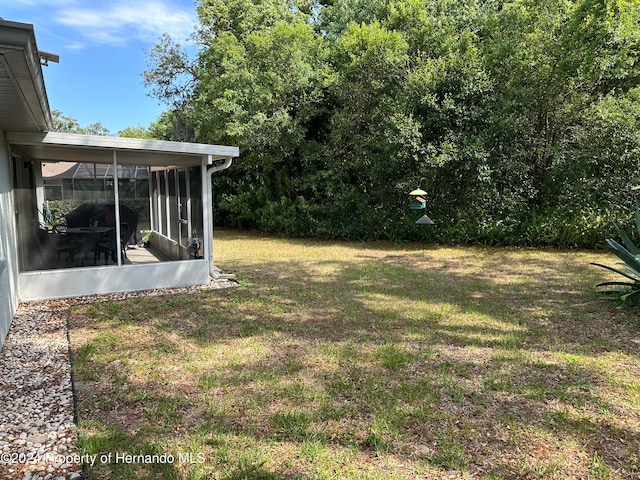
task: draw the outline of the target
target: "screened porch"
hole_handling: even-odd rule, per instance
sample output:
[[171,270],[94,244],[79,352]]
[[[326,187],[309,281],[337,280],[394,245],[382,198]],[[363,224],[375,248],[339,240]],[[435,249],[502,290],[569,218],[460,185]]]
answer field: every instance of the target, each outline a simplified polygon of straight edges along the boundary
[[212,145],[54,133],[43,134],[11,133],[7,135],[11,147],[19,258],[19,292],[22,300],[190,285],[207,283],[212,267],[212,215],[210,187],[210,175],[229,166],[232,158],[238,155],[238,148]]

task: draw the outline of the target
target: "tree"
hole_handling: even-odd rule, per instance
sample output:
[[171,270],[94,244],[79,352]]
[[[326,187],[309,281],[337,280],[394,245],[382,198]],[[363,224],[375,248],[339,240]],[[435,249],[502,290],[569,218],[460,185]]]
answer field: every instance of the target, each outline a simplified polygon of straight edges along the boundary
[[81,127],[76,119],[63,115],[61,111],[57,110],[53,110],[52,113],[53,127],[53,131],[60,132],[67,132],[92,135],[109,135],[109,130],[99,122],[91,124],[85,127]]
[[119,137],[132,138],[155,139],[150,128],[141,126],[135,127],[129,127],[119,131],[118,134]]
[[[200,28],[196,36],[201,51],[192,59],[166,36],[150,54],[151,67],[145,75],[154,95],[171,105],[170,124],[162,122],[164,134],[173,138],[240,145],[243,159],[226,174],[215,179],[219,222],[288,234],[330,237],[413,239],[428,235],[440,241],[521,244],[557,243],[589,245],[609,232],[595,232],[619,214],[610,205],[637,170],[640,147],[639,96],[639,2],[623,0],[330,0],[202,0],[198,6]],[[429,211],[439,228],[429,231],[414,227],[413,212],[408,212],[406,194],[422,176],[428,179]]]
[[191,97],[198,79],[194,62],[180,44],[174,41],[168,34],[163,33],[158,42],[151,50],[145,52],[147,56],[147,63],[150,68],[143,73],[144,85],[151,89],[151,95],[171,106],[174,110],[184,108]]

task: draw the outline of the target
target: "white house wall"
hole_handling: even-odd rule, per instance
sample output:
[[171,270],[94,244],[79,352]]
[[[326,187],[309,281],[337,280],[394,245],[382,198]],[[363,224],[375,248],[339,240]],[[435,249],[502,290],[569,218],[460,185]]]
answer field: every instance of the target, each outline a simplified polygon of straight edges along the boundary
[[9,148],[5,140],[4,132],[0,129],[0,348],[7,334],[18,305],[17,282],[17,273],[18,269],[17,262],[16,232],[13,211],[13,206]]
[[68,269],[28,272],[19,274],[19,289],[21,301],[28,301],[111,293],[162,288],[181,287],[208,283],[209,277],[209,265],[207,260],[188,260],[136,265],[86,267],[75,269]]

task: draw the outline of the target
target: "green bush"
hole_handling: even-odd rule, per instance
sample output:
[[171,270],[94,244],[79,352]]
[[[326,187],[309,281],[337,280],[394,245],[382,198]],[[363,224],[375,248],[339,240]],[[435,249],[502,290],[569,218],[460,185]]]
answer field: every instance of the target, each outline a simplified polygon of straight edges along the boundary
[[52,218],[51,222],[53,225],[66,223],[65,215],[70,212],[76,208],[84,202],[83,200],[50,200],[48,203]]
[[[577,212],[569,208],[564,209],[558,208],[538,212],[534,211],[521,216],[511,214],[503,218],[499,216],[483,216],[482,212],[461,209],[449,211],[438,209],[410,210],[408,199],[403,209],[397,206],[371,205],[357,198],[347,201],[343,198],[331,203],[327,202],[315,203],[304,198],[292,200],[285,197],[272,201],[259,202],[249,193],[227,197],[217,206],[216,215],[219,225],[228,225],[236,228],[251,229],[288,236],[321,238],[330,239],[335,238],[361,240],[424,241],[455,245],[518,246],[577,248],[594,248],[601,240],[616,233],[613,223],[628,231],[631,225],[625,210],[589,207]],[[432,226],[416,225],[416,220],[425,213],[436,223]],[[631,238],[635,241],[640,240],[640,234],[634,233]]]

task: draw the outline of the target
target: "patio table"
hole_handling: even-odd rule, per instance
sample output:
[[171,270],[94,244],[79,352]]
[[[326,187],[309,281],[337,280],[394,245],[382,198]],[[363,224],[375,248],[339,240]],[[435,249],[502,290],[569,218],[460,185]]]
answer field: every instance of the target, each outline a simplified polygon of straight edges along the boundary
[[88,254],[93,253],[94,255],[94,266],[97,262],[97,252],[98,244],[103,237],[108,233],[114,231],[115,227],[69,227],[66,231],[66,235],[76,237],[78,242],[78,253],[85,253],[82,261],[82,265]]

